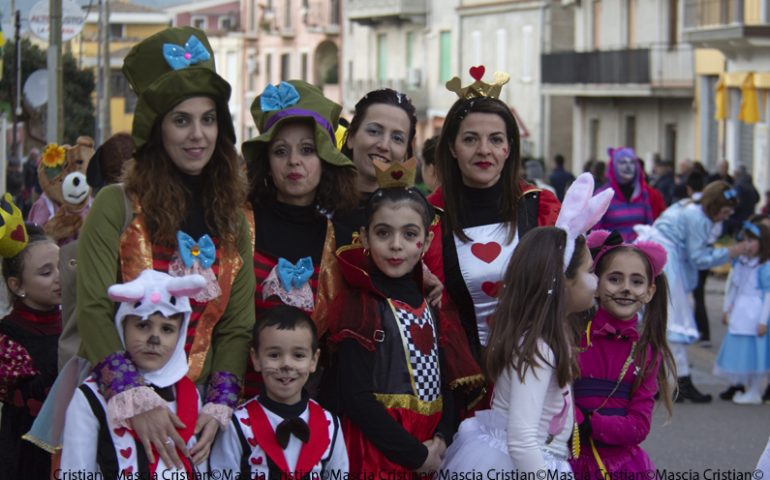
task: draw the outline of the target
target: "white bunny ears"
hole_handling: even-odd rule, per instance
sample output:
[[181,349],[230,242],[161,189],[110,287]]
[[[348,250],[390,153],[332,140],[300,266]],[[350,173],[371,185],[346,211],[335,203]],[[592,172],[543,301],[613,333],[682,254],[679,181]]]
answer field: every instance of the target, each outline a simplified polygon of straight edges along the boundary
[[571,259],[574,252],[575,241],[577,237],[584,234],[600,220],[607,210],[614,195],[614,189],[608,189],[594,196],[594,179],[590,173],[583,173],[574,181],[566,192],[559,215],[555,223],[556,227],[564,230],[567,234],[567,242],[564,254],[564,271],[568,268]]

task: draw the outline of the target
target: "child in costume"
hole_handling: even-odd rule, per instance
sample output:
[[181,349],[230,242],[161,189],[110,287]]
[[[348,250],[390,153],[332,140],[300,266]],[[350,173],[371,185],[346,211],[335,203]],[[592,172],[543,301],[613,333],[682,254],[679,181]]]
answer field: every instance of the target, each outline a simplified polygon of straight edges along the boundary
[[[184,347],[187,328],[192,310],[189,299],[205,287],[206,281],[200,274],[177,277],[153,270],[145,270],[133,281],[111,286],[108,290],[109,299],[121,303],[115,316],[116,328],[127,353],[146,381],[165,401],[178,420],[177,429],[188,449],[198,441],[193,433],[201,403],[194,383],[186,376],[188,368]],[[183,471],[167,464],[153,451],[157,462],[149,462],[146,448],[128,423],[115,424],[107,417],[107,403],[93,376],[89,376],[78,388],[67,409],[61,463],[62,471],[100,472],[106,478],[137,474],[162,476],[167,473],[190,474],[197,471],[191,459],[180,454],[184,467]]]
[[737,193],[725,182],[717,181],[710,184],[705,188],[699,201],[683,200],[669,207],[655,222],[652,226],[638,225],[634,227],[639,240],[651,240],[663,246],[667,254],[667,262],[664,269],[670,293],[667,316],[667,338],[676,363],[678,378],[677,402],[689,400],[695,403],[709,403],[712,395],[702,393],[693,385],[689,369],[687,346],[697,340],[699,336],[688,294],[698,285],[698,271],[720,265],[745,252],[748,246],[747,241],[739,242],[727,248],[715,248],[709,245],[713,227],[731,216],[737,203]]
[[736,392],[732,397],[732,402],[740,404],[761,404],[763,400],[761,387],[765,377],[770,370],[770,350],[768,350],[767,325],[770,314],[770,256],[770,229],[763,224],[748,222],[743,223],[742,236],[750,242],[751,247],[748,253],[734,260],[730,280],[724,302],[724,312],[723,322],[728,325],[728,331],[723,340],[714,368],[714,373],[730,378],[733,384],[738,383],[746,385],[746,392]]
[[667,379],[675,370],[673,357],[666,342],[667,299],[667,283],[662,271],[666,261],[666,250],[655,242],[625,243],[619,231],[596,230],[586,239],[594,258],[594,272],[600,278],[597,293],[599,308],[587,325],[579,343],[578,361],[580,376],[573,384],[579,427],[581,456],[570,461],[577,478],[605,478],[625,473],[642,473],[655,470],[655,466],[639,445],[649,434],[656,392],[660,391],[670,415],[672,402]]
[[[451,325],[456,325],[455,334],[462,334],[459,323],[452,323],[445,316],[445,310],[435,310],[428,305],[423,282],[421,260],[433,237],[429,231],[435,212],[422,194],[413,186],[416,161],[387,164],[375,159],[380,188],[372,194],[365,208],[366,222],[360,230],[360,243],[338,250],[340,267],[350,290],[334,307],[330,320],[331,343],[337,358],[339,406],[350,459],[350,472],[357,475],[378,472],[408,476],[415,472],[433,472],[439,467],[442,455],[454,430],[455,416],[452,387],[459,385],[481,384],[483,379],[467,347],[461,351],[453,349],[465,340],[458,337],[449,340]],[[461,373],[458,365],[469,370]]]
[[[503,290],[493,319],[486,353],[487,371],[495,384],[491,410],[477,411],[475,417],[463,421],[452,445],[447,452],[442,469],[449,473],[484,472],[530,472],[549,471],[570,474],[568,440],[576,427],[570,383],[578,373],[574,353],[573,329],[568,322],[569,315],[590,309],[598,281],[590,271],[591,260],[583,235],[604,214],[612,197],[611,190],[592,197],[594,186],[592,175],[585,173],[576,179],[568,191],[555,227],[538,227],[527,233],[521,240],[505,273]],[[581,454],[573,449],[573,455]]]
[[261,374],[264,382],[264,392],[236,409],[228,428],[219,435],[213,447],[210,459],[211,473],[226,479],[232,472],[240,472],[237,478],[262,478],[272,480],[288,478],[304,478],[307,474],[314,478],[329,478],[328,473],[346,477],[348,472],[348,457],[338,419],[310,398],[304,387],[309,377],[316,369],[320,352],[315,324],[308,315],[296,307],[281,305],[264,311],[258,318],[254,328],[252,349],[249,354],[255,370]]
[[10,194],[6,193],[0,204],[0,215],[4,221],[0,229],[0,254],[3,258],[3,274],[10,293],[14,299],[12,311],[0,321],[0,399],[2,406],[0,433],[0,480],[20,478],[47,480],[50,475],[50,455],[36,445],[22,439],[34,421],[57,375],[57,343],[61,328],[61,290],[58,268],[59,247],[37,227],[31,225],[25,230],[20,210],[12,204]]

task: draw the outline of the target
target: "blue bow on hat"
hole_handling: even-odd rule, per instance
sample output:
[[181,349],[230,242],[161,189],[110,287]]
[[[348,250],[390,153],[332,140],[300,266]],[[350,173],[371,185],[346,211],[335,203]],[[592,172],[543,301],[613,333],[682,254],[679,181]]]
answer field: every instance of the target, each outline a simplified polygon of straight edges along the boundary
[[183,47],[175,44],[167,43],[163,45],[163,55],[167,62],[173,70],[183,69],[195,64],[209,60],[211,55],[204,45],[192,34]]
[[180,257],[187,268],[191,268],[197,259],[203,268],[209,268],[214,262],[216,258],[216,249],[213,241],[209,235],[204,235],[199,238],[197,242],[189,235],[181,231],[177,231],[177,238]]
[[283,258],[278,258],[277,273],[282,286],[285,291],[290,292],[292,288],[301,289],[311,277],[314,271],[314,268],[311,257],[303,257],[297,261],[296,265]]
[[260,97],[260,106],[263,111],[274,111],[283,109],[294,105],[298,103],[300,99],[300,95],[294,86],[286,82],[281,81],[278,87],[271,84],[267,86]]

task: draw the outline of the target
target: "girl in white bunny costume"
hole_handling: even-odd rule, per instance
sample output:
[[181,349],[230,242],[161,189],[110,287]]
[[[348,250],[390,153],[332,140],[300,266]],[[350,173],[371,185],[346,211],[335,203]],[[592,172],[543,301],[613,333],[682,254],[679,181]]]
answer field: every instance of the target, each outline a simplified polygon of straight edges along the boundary
[[[571,383],[577,372],[574,341],[568,323],[568,315],[590,309],[598,281],[591,271],[591,258],[583,236],[604,214],[612,198],[612,191],[605,191],[592,198],[594,182],[590,174],[582,174],[567,191],[556,227],[537,227],[525,235],[512,257],[504,277],[504,286],[493,319],[486,355],[487,372],[496,381],[491,410],[477,411],[475,417],[463,421],[453,443],[447,451],[442,469],[450,473],[496,472],[535,472],[548,470],[553,472],[570,473],[568,444],[575,426]],[[580,453],[573,449],[572,456]]]
[[[178,453],[185,466],[179,474],[191,474],[197,470],[192,460],[183,453],[197,442],[193,432],[201,403],[196,386],[186,376],[188,365],[184,349],[186,333],[191,311],[189,297],[198,293],[207,283],[201,275],[172,277],[165,273],[146,269],[134,281],[111,286],[107,292],[111,300],[121,303],[114,319],[121,341],[147,383],[167,402],[168,407],[180,420],[177,430],[186,444]],[[99,472],[107,479],[140,474],[162,476],[163,472],[178,471],[175,467],[165,465],[162,460],[152,464],[148,462],[147,452],[128,424],[114,425],[106,419],[107,404],[93,378],[89,376],[76,391],[66,413],[61,467],[62,471]]]

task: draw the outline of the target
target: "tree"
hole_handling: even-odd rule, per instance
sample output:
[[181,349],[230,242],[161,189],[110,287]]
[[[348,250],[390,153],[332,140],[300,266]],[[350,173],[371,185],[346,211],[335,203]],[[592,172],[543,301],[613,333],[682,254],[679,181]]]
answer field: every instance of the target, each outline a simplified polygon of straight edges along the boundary
[[[94,78],[92,72],[78,69],[74,57],[67,52],[63,57],[63,82],[64,134],[63,143],[74,144],[78,136],[83,135],[93,136],[95,129],[94,107],[92,103],[92,96],[94,89]],[[3,74],[0,83],[0,108],[12,108],[15,104],[15,79],[13,73],[15,62],[15,46],[13,42],[7,41],[4,46]],[[36,70],[46,68],[46,53],[26,39],[21,39],[21,77],[22,87],[28,77]],[[18,120],[25,121],[29,119],[29,113],[24,111]]]

